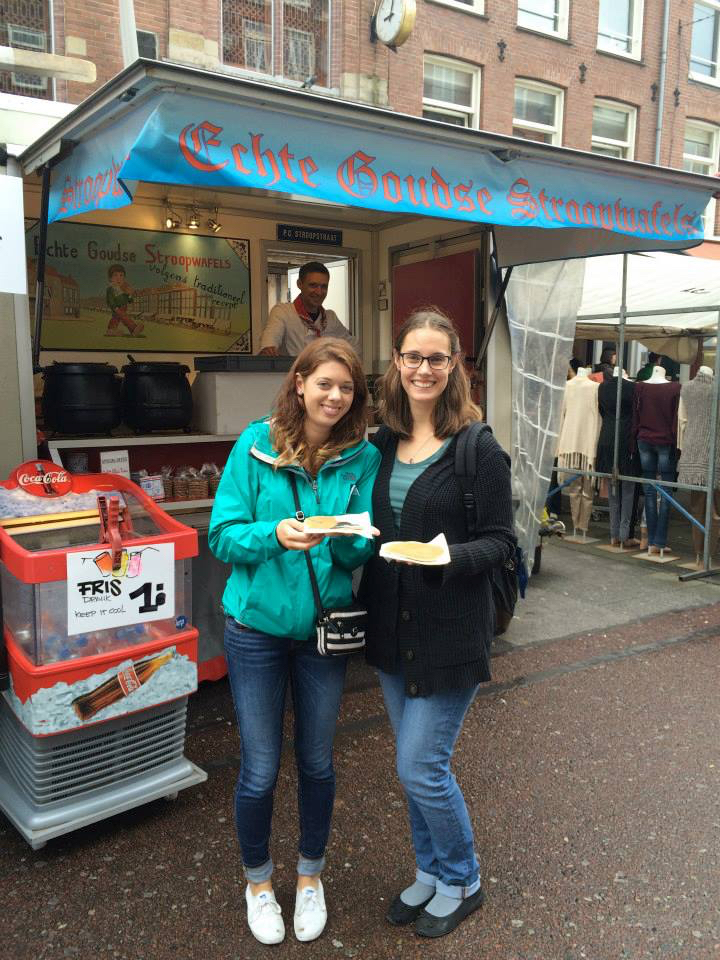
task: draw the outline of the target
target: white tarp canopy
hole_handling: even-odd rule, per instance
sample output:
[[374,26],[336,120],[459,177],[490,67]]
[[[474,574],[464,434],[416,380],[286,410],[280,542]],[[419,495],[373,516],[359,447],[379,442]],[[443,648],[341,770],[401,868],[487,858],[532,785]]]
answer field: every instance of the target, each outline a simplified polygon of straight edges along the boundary
[[[627,309],[629,313],[642,312],[643,316],[627,317],[625,334],[626,340],[640,340],[650,349],[683,362],[691,362],[696,354],[698,336],[711,336],[716,332],[718,310],[720,306],[720,262],[677,253],[651,252],[628,255],[627,288]],[[586,260],[583,294],[577,321],[576,336],[580,338],[610,340],[616,339],[621,300],[623,255],[590,258]],[[657,315],[653,311],[697,308],[697,312]],[[603,319],[592,320],[598,314]]]

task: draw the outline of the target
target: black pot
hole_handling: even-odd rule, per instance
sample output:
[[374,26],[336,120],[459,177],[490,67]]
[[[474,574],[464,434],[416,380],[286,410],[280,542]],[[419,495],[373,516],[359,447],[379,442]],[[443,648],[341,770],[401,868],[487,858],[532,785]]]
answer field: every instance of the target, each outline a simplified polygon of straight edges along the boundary
[[131,357],[131,363],[122,367],[124,376],[122,391],[122,414],[124,422],[134,430],[141,433],[159,430],[185,429],[189,426],[192,416],[193,403],[190,385],[187,379],[188,367],[180,363],[168,362],[134,362]]
[[121,421],[120,386],[116,367],[105,363],[54,363],[43,370],[44,385],[42,399],[42,408],[45,425],[54,432],[70,434],[89,434],[106,433],[119,425]]

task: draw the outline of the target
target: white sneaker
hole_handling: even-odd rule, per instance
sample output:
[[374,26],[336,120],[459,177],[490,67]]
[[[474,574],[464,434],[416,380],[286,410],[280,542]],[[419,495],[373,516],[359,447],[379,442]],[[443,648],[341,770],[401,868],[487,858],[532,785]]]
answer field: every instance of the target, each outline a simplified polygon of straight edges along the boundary
[[274,891],[265,891],[253,896],[249,884],[246,889],[247,914],[249,927],[254,937],[263,944],[276,944],[282,942],[285,936],[285,928],[281,913],[281,909],[275,898]]
[[322,883],[318,877],[317,886],[308,886],[296,892],[296,903],[294,917],[294,929],[297,940],[303,942],[311,941],[319,937],[325,927],[327,919],[327,914]]

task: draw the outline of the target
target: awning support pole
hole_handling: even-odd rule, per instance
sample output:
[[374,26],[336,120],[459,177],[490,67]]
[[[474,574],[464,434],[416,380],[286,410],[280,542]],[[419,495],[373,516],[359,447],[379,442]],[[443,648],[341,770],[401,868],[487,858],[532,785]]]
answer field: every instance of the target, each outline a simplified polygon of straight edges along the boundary
[[707,529],[694,517],[676,500],[665,490],[655,482],[650,480],[645,480],[644,483],[650,483],[659,494],[665,499],[687,519],[699,529],[704,535]]
[[716,475],[716,467],[718,416],[718,404],[720,400],[720,372],[717,359],[718,349],[720,342],[720,311],[718,311],[718,324],[716,336],[716,346],[715,375],[713,381],[713,401],[711,413],[710,438],[711,437],[707,477],[707,487],[705,521],[705,529],[703,567],[706,572],[710,570],[710,555],[712,522],[714,510],[714,494]]
[[549,491],[546,497],[546,504],[555,494],[559,492],[579,478],[580,474],[572,474],[569,479],[561,483],[560,483]]
[[625,328],[627,305],[627,289],[628,255],[623,253],[621,301],[619,316],[619,336],[616,345],[616,364],[618,371],[616,390],[616,404],[614,425],[612,482],[613,494],[617,497],[617,491],[619,468],[620,417],[623,381],[623,363],[625,339]]
[[505,295],[513,270],[513,266],[506,268],[505,274],[502,280],[498,295],[492,314],[490,318],[480,347],[477,353],[475,363],[476,368],[480,368],[492,336],[499,312],[505,301]]
[[32,359],[34,373],[39,372],[39,358],[41,342],[41,331],[44,308],[45,272],[46,260],[48,219],[50,186],[50,166],[46,164],[43,170],[40,223],[39,242],[36,277],[36,292]]

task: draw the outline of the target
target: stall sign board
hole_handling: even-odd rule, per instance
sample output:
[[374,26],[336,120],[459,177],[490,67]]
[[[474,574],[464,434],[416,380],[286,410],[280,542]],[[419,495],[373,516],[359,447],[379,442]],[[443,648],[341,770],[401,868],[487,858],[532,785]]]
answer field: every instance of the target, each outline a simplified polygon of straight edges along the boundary
[[126,626],[173,617],[175,613],[175,582],[174,545],[170,543],[135,545],[130,544],[122,549],[120,569],[113,570],[110,547],[67,553],[67,602],[68,636]]
[[[41,344],[44,349],[138,352],[251,353],[249,240],[151,231],[95,225],[58,223],[49,225],[47,237],[44,298]],[[31,289],[34,289],[40,238],[38,226],[27,231],[25,245]],[[31,315],[35,308],[31,298]]]
[[23,256],[24,242],[23,197],[23,181],[17,177],[2,175],[0,179],[0,208],[2,215],[0,226],[0,293],[5,293],[23,295],[27,294],[27,275]]
[[716,188],[680,177],[676,183],[639,175],[586,167],[568,160],[564,154],[524,155],[521,146],[497,149],[477,130],[438,144],[427,125],[408,126],[402,132],[383,129],[361,117],[352,125],[237,101],[189,95],[183,90],[158,92],[136,107],[119,124],[110,124],[84,141],[53,169],[49,214],[51,221],[129,205],[140,181],[182,185],[192,189],[258,189],[357,208],[497,225],[599,231],[625,235],[644,250],[658,242],[662,248],[693,246],[703,239],[702,214]]
[[342,246],[343,238],[342,230],[309,226],[303,226],[283,224],[277,224],[276,235],[278,240],[330,246]]
[[102,473],[109,473],[119,475],[130,479],[129,451],[126,449],[121,450],[105,451],[100,451],[100,469]]

